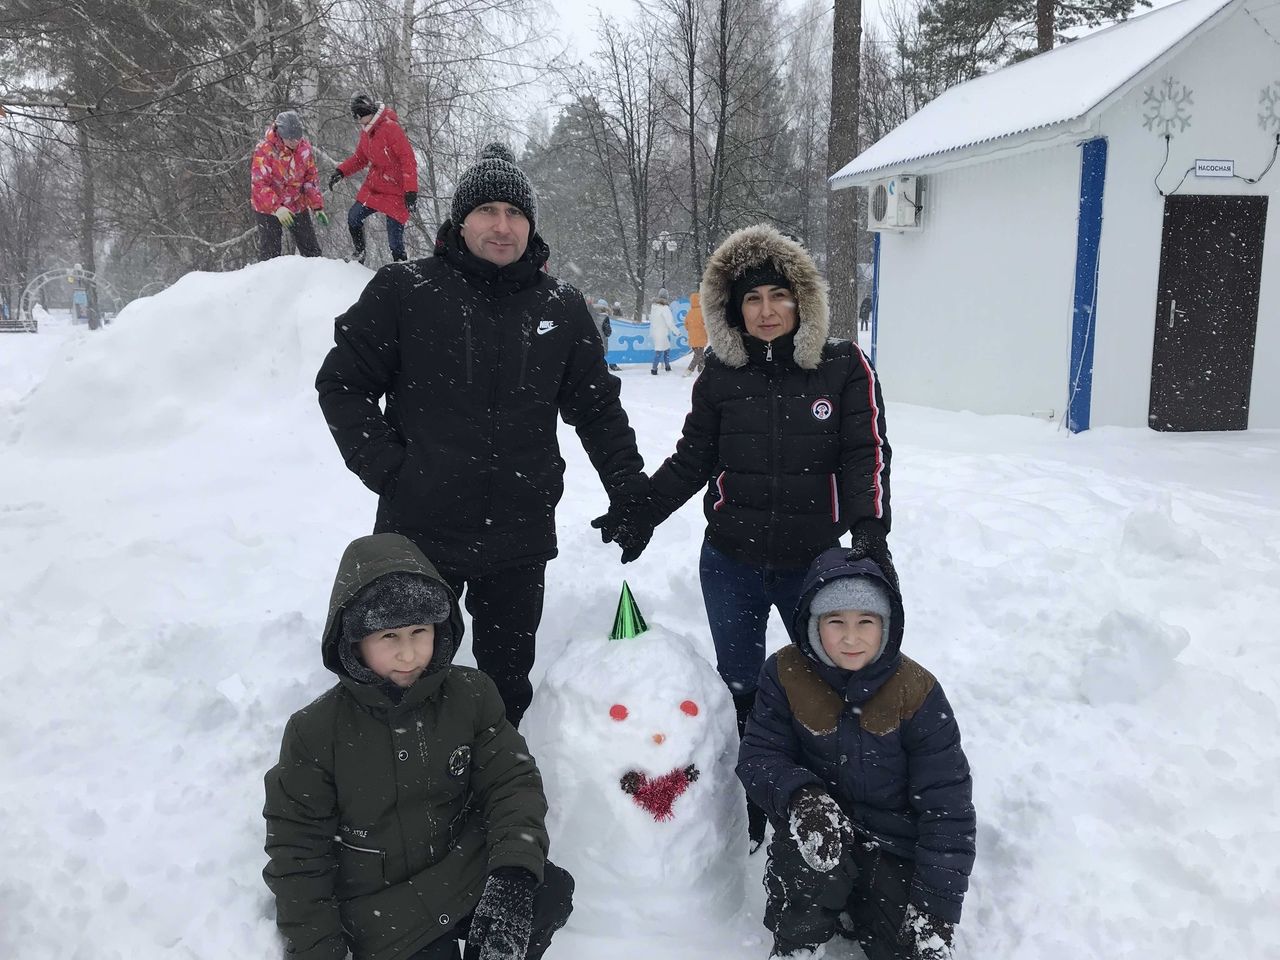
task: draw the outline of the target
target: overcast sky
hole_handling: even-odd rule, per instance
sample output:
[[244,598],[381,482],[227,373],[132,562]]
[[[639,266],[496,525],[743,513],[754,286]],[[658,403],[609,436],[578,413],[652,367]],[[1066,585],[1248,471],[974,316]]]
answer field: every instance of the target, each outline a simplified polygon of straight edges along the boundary
[[[598,11],[622,19],[627,19],[636,14],[640,7],[634,0],[556,0],[557,12],[561,15],[559,29],[565,39],[576,46],[585,54],[596,46],[594,32]],[[877,16],[881,0],[863,0],[864,18]],[[799,0],[782,0],[784,8],[799,7]]]

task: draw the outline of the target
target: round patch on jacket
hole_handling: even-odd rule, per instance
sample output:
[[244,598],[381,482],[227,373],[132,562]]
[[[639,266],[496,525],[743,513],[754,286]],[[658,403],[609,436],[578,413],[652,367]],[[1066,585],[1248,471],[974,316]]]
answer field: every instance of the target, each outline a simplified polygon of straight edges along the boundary
[[461,778],[469,769],[471,758],[471,748],[466,745],[458,747],[450,754],[447,766],[449,775],[454,778]]
[[819,421],[825,421],[831,418],[834,411],[833,403],[828,398],[819,398],[812,403],[811,408],[812,416]]

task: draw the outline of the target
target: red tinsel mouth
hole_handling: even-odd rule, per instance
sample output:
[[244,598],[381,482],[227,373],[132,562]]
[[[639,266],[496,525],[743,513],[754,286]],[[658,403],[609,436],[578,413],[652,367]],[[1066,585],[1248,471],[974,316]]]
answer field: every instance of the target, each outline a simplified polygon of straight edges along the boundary
[[638,771],[629,771],[620,779],[620,788],[632,797],[635,803],[650,814],[657,821],[666,821],[674,818],[673,806],[676,799],[686,791],[691,784],[697,780],[699,773],[695,765],[691,764],[683,768],[679,768],[653,780],[643,773]]

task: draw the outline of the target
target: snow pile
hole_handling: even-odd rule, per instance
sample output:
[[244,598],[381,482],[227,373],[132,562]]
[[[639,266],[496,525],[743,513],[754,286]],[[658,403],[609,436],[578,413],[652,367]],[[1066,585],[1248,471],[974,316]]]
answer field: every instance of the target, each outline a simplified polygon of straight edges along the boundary
[[[68,333],[36,391],[0,392],[0,811],[0,958],[19,960],[274,959],[281,955],[263,868],[262,774],[274,762],[285,718],[333,684],[320,662],[320,631],[335,568],[346,542],[372,528],[375,500],[345,468],[317,407],[311,381],[330,341],[333,317],[353,302],[369,272],[348,264],[286,259],[224,275],[198,275],[127,310],[105,331]],[[975,777],[978,861],[958,934],[958,960],[1186,960],[1273,956],[1280,941],[1280,830],[1273,815],[1280,772],[1280,485],[1280,432],[1187,436],[1111,428],[1073,437],[1032,419],[948,413],[894,404],[887,382],[894,488],[894,550],[906,602],[904,651],[939,676],[955,708]],[[572,430],[562,430],[567,492],[558,512],[561,557],[551,563],[534,682],[543,681],[528,719],[555,803],[552,857],[563,861],[603,836],[622,853],[672,827],[701,850],[718,836],[727,848],[707,857],[710,883],[728,884],[729,840],[746,831],[704,788],[728,790],[732,711],[704,664],[713,655],[699,589],[700,497],[670,518],[626,575],[646,611],[672,634],[656,667],[634,646],[599,640],[614,614],[624,567],[588,524],[608,503]],[[745,860],[744,911],[730,919],[640,923],[658,879],[626,870],[663,863],[683,885],[695,865],[675,853],[579,859],[575,924],[558,934],[546,960],[764,960],[760,854]],[[690,379],[653,377],[640,367],[623,370],[624,398],[650,469],[671,452],[689,402]],[[702,774],[673,800],[673,819],[657,823],[618,788],[632,768],[651,779],[692,762]],[[0,372],[37,370],[44,333],[0,340]],[[574,809],[570,776],[602,798],[598,809]],[[629,919],[630,932],[578,927],[605,915]],[[601,657],[636,657],[601,678]],[[769,650],[786,641],[777,617],[770,622]],[[614,703],[628,707],[627,722],[608,717]],[[577,746],[546,743],[549,727]],[[687,815],[705,801],[711,824]]]
[[226,274],[190,273],[159,295],[131,302],[108,327],[77,339],[73,358],[51,369],[47,378],[29,399],[22,430],[23,444],[46,453],[78,454],[161,443],[182,436],[236,408],[242,417],[270,414],[279,404],[292,402],[309,390],[317,372],[314,358],[332,343],[332,317],[355,300],[371,273],[358,265],[291,257]]
[[645,634],[629,639],[581,638],[570,642],[546,674],[522,727],[546,783],[553,859],[574,874],[579,891],[570,925],[582,931],[631,935],[731,918],[742,906],[747,843],[744,792],[734,773],[738,737],[730,697],[714,668],[685,638],[653,625]]

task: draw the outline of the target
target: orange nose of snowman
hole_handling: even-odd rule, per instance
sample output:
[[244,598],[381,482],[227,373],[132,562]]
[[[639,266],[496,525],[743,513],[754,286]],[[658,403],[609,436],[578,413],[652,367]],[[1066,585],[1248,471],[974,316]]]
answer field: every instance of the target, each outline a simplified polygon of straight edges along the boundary
[[665,734],[661,733],[654,733],[651,739],[656,745],[660,745],[664,743],[666,739]]

